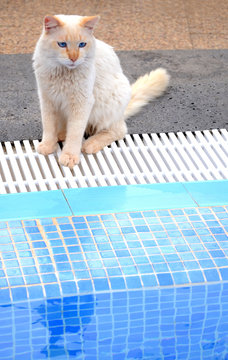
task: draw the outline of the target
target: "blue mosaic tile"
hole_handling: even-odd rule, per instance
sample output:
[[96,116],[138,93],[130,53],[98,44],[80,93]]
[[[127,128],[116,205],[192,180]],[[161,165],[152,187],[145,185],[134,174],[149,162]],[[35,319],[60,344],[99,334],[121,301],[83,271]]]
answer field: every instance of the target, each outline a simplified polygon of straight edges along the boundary
[[168,273],[161,273],[157,274],[157,276],[159,283],[160,286],[169,285],[173,285],[173,281],[172,276]]
[[219,269],[222,279],[222,280],[227,281],[228,279],[228,267],[223,267],[225,268],[221,268]]
[[[133,211],[129,213],[118,213],[97,215],[75,216],[26,220],[16,220],[4,221],[0,223],[0,243],[1,255],[0,270],[0,279],[1,291],[10,288],[10,293],[13,299],[18,301],[21,293],[23,299],[31,295],[38,299],[38,294],[50,297],[60,294],[68,294],[81,292],[102,291],[102,283],[106,284],[104,289],[117,290],[137,288],[141,286],[171,286],[175,284],[191,284],[222,281],[227,281],[228,258],[227,253],[227,231],[224,226],[227,222],[227,206],[218,207],[178,209],[153,211]],[[29,290],[33,287],[38,291]]]

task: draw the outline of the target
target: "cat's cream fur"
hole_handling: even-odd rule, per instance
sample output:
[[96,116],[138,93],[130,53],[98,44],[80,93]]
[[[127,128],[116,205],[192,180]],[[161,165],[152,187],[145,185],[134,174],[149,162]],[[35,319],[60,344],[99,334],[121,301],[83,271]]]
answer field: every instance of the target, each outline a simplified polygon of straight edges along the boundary
[[[44,20],[44,28],[41,36],[37,43],[33,58],[33,64],[38,87],[38,92],[41,110],[43,129],[43,138],[38,147],[38,152],[45,155],[54,152],[58,140],[66,140],[59,160],[60,164],[71,167],[79,163],[81,150],[86,153],[95,153],[116,140],[123,138],[127,131],[125,120],[139,111],[141,107],[154,98],[162,94],[169,82],[169,76],[165,70],[160,68],[140,78],[131,86],[122,71],[118,57],[110,46],[103,42],[94,38],[93,30],[99,19],[99,16],[87,17],[72,15],[57,15],[53,16],[46,16]],[[82,144],[84,132],[91,136]],[[62,49],[57,42],[66,42],[67,46]],[[79,48],[80,42],[85,42],[87,46]]]

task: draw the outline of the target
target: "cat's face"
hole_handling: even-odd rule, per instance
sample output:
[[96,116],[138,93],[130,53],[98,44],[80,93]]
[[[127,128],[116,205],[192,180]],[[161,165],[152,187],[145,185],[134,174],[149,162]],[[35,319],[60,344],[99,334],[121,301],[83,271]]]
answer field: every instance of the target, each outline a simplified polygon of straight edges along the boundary
[[55,64],[58,63],[70,69],[74,69],[88,59],[91,55],[94,45],[93,29],[99,19],[99,16],[85,17],[70,15],[58,15],[54,16],[46,16],[44,20],[44,31],[42,40],[42,44],[45,49],[45,56]]

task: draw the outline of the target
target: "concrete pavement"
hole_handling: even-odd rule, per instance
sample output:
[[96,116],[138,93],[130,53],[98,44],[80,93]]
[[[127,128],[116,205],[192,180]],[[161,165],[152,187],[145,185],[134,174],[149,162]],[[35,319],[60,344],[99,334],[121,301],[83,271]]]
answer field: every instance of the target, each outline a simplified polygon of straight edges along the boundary
[[227,0],[209,0],[205,1],[191,0],[88,0],[84,2],[80,0],[33,0],[29,1],[19,0],[2,0],[0,18],[0,131],[0,141],[30,139],[39,139],[41,135],[41,123],[39,106],[34,75],[32,68],[32,53],[41,31],[44,15],[61,13],[86,15],[101,14],[101,20],[95,32],[95,36],[113,46],[118,51],[124,71],[132,83],[139,76],[158,67],[165,67],[171,73],[171,83],[167,92],[160,98],[146,106],[139,114],[128,120],[128,128],[130,133],[140,133],[200,130],[228,127],[227,89],[228,79],[228,26],[227,18],[228,6]]
[[[160,50],[156,51],[122,51],[118,52],[124,71],[132,83],[139,76],[158,67],[165,67],[171,75],[171,82],[168,91],[161,97],[147,105],[140,113],[128,120],[129,133],[169,132],[203,130],[217,128],[228,128],[228,105],[227,101],[228,65],[228,50]],[[0,56],[1,87],[0,92],[0,141],[8,141],[41,138],[41,120],[35,80],[32,68],[31,54],[19,54],[13,55],[5,54]]]

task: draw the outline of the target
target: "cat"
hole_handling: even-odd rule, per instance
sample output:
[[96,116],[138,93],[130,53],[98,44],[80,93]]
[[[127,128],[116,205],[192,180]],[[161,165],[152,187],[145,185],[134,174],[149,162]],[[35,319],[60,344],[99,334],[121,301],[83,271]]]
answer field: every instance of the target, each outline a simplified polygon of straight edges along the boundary
[[[90,154],[97,152],[114,141],[124,138],[127,132],[126,119],[135,114],[152,99],[162,94],[167,88],[169,81],[169,75],[165,69],[159,68],[141,77],[132,86],[123,72],[119,60],[112,47],[102,41],[95,39],[93,32],[99,20],[99,16],[57,15],[51,16],[46,15],[44,19],[43,31],[36,45],[33,57],[33,66],[36,79],[40,104],[43,130],[42,140],[39,144],[37,150],[40,154],[47,155],[54,152],[58,141],[65,141],[59,160],[59,164],[72,168],[79,163],[81,151]],[[84,134],[90,135],[83,143]]]

